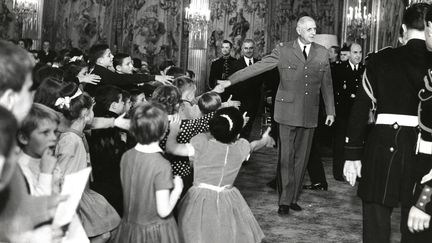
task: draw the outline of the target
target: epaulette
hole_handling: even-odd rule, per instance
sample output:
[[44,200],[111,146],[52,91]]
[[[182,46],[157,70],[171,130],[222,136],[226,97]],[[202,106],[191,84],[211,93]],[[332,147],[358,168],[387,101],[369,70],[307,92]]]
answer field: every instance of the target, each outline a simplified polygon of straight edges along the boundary
[[215,58],[210,61],[213,62],[219,59],[220,58]]
[[377,51],[378,52],[385,50],[391,48],[389,49],[393,49],[393,47],[391,46],[386,46]]
[[283,47],[284,45],[282,41],[281,43],[280,41],[279,46]]

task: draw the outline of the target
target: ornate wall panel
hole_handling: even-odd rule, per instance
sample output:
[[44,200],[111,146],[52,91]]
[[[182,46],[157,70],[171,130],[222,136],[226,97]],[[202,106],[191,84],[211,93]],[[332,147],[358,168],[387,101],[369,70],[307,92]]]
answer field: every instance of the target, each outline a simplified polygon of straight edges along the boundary
[[0,0],[0,39],[13,39],[18,40],[16,39],[21,38],[20,31],[16,17],[12,10],[13,4],[13,0]]
[[53,14],[44,18],[44,33],[54,42],[57,49],[67,48],[72,46],[87,50],[92,45],[98,43],[108,43],[114,52],[119,51],[129,53],[134,57],[138,57],[147,61],[152,68],[157,67],[163,60],[172,59],[179,64],[180,56],[179,54],[182,30],[181,21],[182,0],[77,0],[48,0],[52,3],[48,7]]
[[403,14],[405,7],[405,1],[401,0],[375,0],[373,5],[377,5],[379,9],[379,15],[377,21],[378,28],[377,35],[375,41],[376,46],[378,50],[389,45],[394,47],[398,45],[399,28],[401,27]]

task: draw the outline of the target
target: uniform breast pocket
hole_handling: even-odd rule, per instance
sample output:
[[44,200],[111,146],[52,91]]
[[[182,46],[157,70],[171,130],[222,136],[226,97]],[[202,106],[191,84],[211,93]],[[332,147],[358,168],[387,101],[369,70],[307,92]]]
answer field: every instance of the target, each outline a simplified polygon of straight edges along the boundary
[[289,63],[286,63],[279,66],[280,72],[280,76],[281,80],[290,80],[295,78],[295,76],[297,69],[297,65]]
[[319,63],[319,72],[325,72],[327,70],[328,66],[328,64],[326,63]]
[[278,102],[282,102],[289,103],[293,102],[295,98],[295,94],[293,92],[289,91],[278,90],[275,100]]

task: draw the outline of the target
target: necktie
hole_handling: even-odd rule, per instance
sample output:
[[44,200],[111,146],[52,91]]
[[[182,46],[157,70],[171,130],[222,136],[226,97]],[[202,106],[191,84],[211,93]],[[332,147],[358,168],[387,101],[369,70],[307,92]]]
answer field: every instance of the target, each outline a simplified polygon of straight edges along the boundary
[[354,67],[354,71],[357,71],[358,69],[356,64]]
[[303,54],[306,61],[307,59],[306,46],[305,44],[303,51]]
[[252,63],[251,59],[249,59],[249,63],[248,66],[252,65]]

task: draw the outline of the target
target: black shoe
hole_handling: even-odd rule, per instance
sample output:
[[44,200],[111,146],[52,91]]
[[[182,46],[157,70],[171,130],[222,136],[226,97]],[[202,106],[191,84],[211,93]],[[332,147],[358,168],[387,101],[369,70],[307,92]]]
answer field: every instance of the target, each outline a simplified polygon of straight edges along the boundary
[[296,203],[291,203],[290,208],[291,209],[295,211],[302,211],[302,208]]
[[327,183],[323,184],[325,183],[316,183],[314,184],[309,185],[305,185],[304,184],[303,189],[310,190],[316,190],[327,191],[328,189],[328,185]]
[[278,214],[281,215],[285,215],[289,214],[290,206],[284,205],[279,205]]
[[266,184],[267,186],[275,190],[276,190],[276,180],[274,179],[272,180]]

